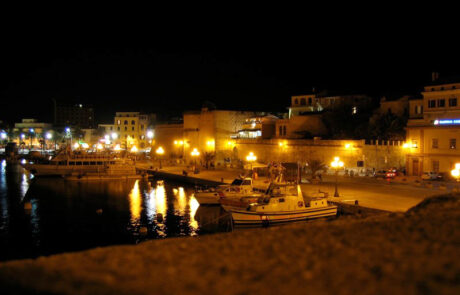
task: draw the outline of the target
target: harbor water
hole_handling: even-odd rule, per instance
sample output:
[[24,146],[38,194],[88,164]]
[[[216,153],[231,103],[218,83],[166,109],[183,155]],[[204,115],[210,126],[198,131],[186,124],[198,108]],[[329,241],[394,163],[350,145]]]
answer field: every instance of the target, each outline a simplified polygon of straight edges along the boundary
[[230,230],[229,221],[220,207],[200,207],[193,195],[193,187],[156,179],[81,182],[69,181],[59,178],[35,178],[17,164],[8,164],[4,159],[1,163],[0,177],[0,261],[25,258],[31,258],[65,252],[82,250],[102,246],[122,244],[134,244],[150,239],[200,235],[206,233]]

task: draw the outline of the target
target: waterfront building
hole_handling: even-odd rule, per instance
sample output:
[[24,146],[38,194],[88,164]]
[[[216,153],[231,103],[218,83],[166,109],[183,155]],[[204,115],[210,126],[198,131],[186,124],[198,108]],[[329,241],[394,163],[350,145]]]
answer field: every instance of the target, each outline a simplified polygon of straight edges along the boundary
[[94,109],[92,105],[90,105],[79,103],[65,103],[54,100],[54,116],[55,118],[54,125],[60,127],[77,127],[81,129],[87,129],[94,128]]
[[460,79],[434,79],[431,83],[423,88],[422,98],[414,99],[409,101],[409,118],[407,126],[406,146],[409,151],[406,162],[407,170],[410,175],[421,175],[422,173],[431,171],[449,173],[460,160],[460,148],[458,144],[460,137],[460,107],[459,103],[460,95]]
[[155,148],[162,147],[165,152],[165,156],[176,158],[183,158],[185,149],[184,148],[183,123],[168,122],[163,124],[156,124],[154,131],[154,144]]
[[152,136],[148,131],[152,131],[152,127],[155,117],[153,114],[149,115],[138,112],[116,112],[113,125],[104,124],[102,127],[110,129],[110,135],[113,133],[117,134],[116,139],[122,146],[124,148],[129,149],[135,146],[139,148],[145,148],[149,147],[152,141]]
[[241,129],[232,137],[237,138],[263,138],[267,139],[275,136],[275,127],[276,123],[279,119],[278,117],[271,115],[265,115],[263,116],[259,116],[247,118],[244,122]]
[[195,149],[200,152],[201,156],[205,154],[215,154],[214,160],[218,164],[222,164],[225,162],[229,162],[232,157],[232,153],[234,146],[234,141],[231,137],[242,129],[247,119],[258,115],[254,112],[223,110],[212,110],[205,107],[198,111],[192,111],[184,112],[183,117],[183,129],[184,155],[186,160],[190,161],[194,160],[190,153]]
[[40,146],[46,138],[46,133],[52,129],[52,124],[49,123],[39,122],[35,119],[22,119],[22,121],[14,124],[13,133],[9,135],[10,141],[16,142],[19,145],[25,145],[29,146],[34,147]]

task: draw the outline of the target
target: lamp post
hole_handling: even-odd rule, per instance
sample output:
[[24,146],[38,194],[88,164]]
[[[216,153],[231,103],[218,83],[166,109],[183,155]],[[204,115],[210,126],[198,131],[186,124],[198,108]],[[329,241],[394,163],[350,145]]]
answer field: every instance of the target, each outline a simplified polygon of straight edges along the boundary
[[250,168],[251,172],[251,178],[252,176],[252,170],[253,168],[252,163],[257,160],[257,156],[254,155],[253,152],[251,152],[247,155],[249,156],[246,156],[246,160],[251,164]]
[[200,152],[196,149],[198,148],[194,148],[191,153],[191,155],[194,159],[194,173],[196,170],[196,159],[200,154]]
[[164,153],[164,149],[160,146],[157,150],[156,148],[156,154],[158,155],[159,159],[159,168],[162,169],[161,158]]
[[335,169],[336,182],[335,183],[335,190],[334,197],[339,197],[338,188],[338,171],[342,166],[343,168],[344,163],[342,161],[341,162],[339,157],[335,157],[334,159],[335,160],[331,162],[331,166]]

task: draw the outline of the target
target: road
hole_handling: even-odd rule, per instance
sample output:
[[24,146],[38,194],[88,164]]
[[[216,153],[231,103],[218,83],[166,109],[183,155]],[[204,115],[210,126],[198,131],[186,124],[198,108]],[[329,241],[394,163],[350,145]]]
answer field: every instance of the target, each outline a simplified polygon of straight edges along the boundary
[[[338,190],[340,197],[336,198],[332,197],[331,199],[337,199],[341,201],[350,202],[357,200],[361,206],[390,211],[403,212],[416,205],[425,198],[436,195],[447,193],[453,186],[447,186],[446,189],[440,189],[439,185],[434,185],[432,188],[423,186],[417,186],[414,184],[392,182],[388,183],[386,180],[380,179],[357,177],[353,178],[347,177],[338,177]],[[335,184],[335,178],[332,176],[325,176],[321,184],[303,184],[301,189],[308,193],[319,190],[328,192],[330,196],[334,196]]]

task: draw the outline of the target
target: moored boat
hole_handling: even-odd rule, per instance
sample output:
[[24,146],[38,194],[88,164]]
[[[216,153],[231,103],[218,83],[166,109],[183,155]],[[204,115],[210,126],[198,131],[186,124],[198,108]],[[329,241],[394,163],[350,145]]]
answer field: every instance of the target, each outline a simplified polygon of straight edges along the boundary
[[221,185],[216,188],[212,188],[205,190],[200,190],[195,193],[195,197],[200,205],[218,205],[222,202],[233,201],[238,201],[242,198],[251,198],[256,199],[262,195],[262,194],[254,190],[252,180],[251,178],[237,178],[229,185]]
[[236,226],[267,226],[273,224],[278,224],[299,221],[305,221],[309,219],[332,216],[337,216],[337,206],[328,204],[326,196],[316,196],[304,198],[299,185],[295,184],[288,184],[272,183],[267,190],[266,194],[255,203],[249,204],[246,209],[236,208],[232,206],[223,205],[224,209],[230,213],[233,221]]

